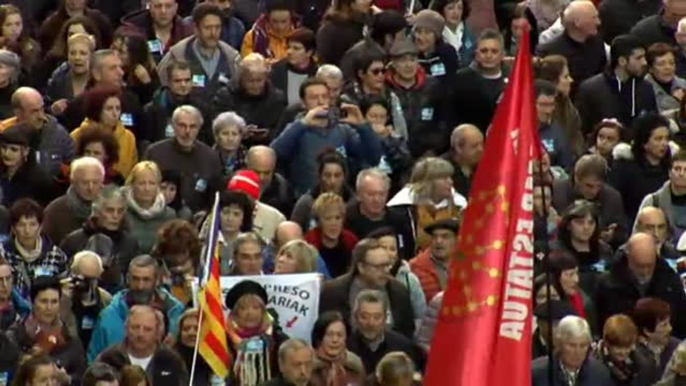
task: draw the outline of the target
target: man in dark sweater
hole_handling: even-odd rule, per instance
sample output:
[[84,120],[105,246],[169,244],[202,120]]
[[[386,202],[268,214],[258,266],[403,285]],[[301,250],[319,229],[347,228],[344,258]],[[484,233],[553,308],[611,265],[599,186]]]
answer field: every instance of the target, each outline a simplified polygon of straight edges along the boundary
[[452,120],[451,126],[461,123],[470,123],[476,126],[485,133],[493,117],[499,96],[504,89],[506,77],[503,70],[502,63],[504,56],[502,35],[494,30],[485,30],[480,36],[477,42],[474,62],[469,66],[458,71],[453,84],[453,99],[451,107],[455,115]]
[[616,118],[627,127],[631,126],[633,119],[645,112],[657,112],[657,107],[654,93],[651,86],[643,80],[647,67],[645,55],[645,50],[640,41],[631,35],[621,35],[614,39],[611,49],[611,61],[609,70],[594,76],[580,84],[576,99],[576,103],[582,122],[582,130],[586,133],[591,132],[594,126],[604,118]]
[[601,28],[603,39],[609,45],[615,37],[624,34],[629,33],[632,28],[642,20],[658,13],[662,4],[661,0],[603,0],[599,6],[599,14],[602,22]]
[[641,41],[645,48],[653,44],[659,42],[663,42],[672,45],[676,44],[674,35],[679,21],[686,16],[686,1],[682,0],[662,0],[663,9],[658,14],[648,17],[642,20],[632,28],[631,34]]
[[155,162],[161,170],[172,170],[178,172],[181,176],[181,185],[179,189],[179,194],[193,212],[209,207],[216,191],[218,190],[221,179],[221,172],[222,168],[219,157],[212,149],[196,139],[203,122],[202,115],[198,109],[189,105],[184,105],[177,108],[174,112],[172,118],[174,137],[156,142],[149,147],[144,158]]
[[[574,1],[565,9],[562,20],[564,32],[549,42],[538,46],[536,54],[540,57],[557,54],[564,56],[567,60],[570,74],[576,85],[594,75],[601,72],[606,64],[606,58],[604,42],[597,33],[600,22],[597,11],[592,1],[583,1]],[[573,88],[572,96],[575,90]]]
[[455,190],[465,197],[468,197],[471,187],[471,181],[479,161],[483,153],[484,136],[475,125],[466,124],[456,127],[453,131],[451,137],[451,150],[441,157],[450,162],[454,168],[454,173],[452,177]]

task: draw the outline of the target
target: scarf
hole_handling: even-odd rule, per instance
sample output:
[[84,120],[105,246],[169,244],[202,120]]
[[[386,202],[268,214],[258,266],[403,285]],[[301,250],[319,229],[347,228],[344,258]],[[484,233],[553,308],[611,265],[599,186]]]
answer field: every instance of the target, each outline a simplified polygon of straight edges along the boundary
[[0,307],[0,329],[5,330],[9,328],[17,321],[18,315],[13,302],[10,295],[10,298],[4,306]]
[[618,381],[618,384],[626,384],[636,377],[638,371],[637,366],[631,357],[631,356],[624,361],[618,361],[609,355],[609,350],[602,340],[598,343],[596,356],[603,361],[610,371],[612,377]]
[[35,248],[33,250],[29,250],[24,247],[18,242],[15,237],[13,241],[17,251],[26,262],[29,263],[33,262],[40,258],[42,250],[43,242],[42,237],[39,236],[37,239]]
[[166,208],[166,202],[164,196],[160,191],[157,196],[155,201],[151,207],[146,209],[140,207],[133,196],[132,189],[126,187],[125,191],[128,207],[138,214],[141,218],[145,220],[149,220],[154,218],[160,215]]
[[585,311],[582,298],[580,293],[578,290],[575,294],[568,297],[569,303],[572,308],[576,311],[577,315],[583,318],[585,318]]
[[84,222],[90,216],[91,212],[91,202],[85,201],[79,197],[74,188],[70,186],[67,191],[66,196],[67,200],[67,204],[70,214],[77,219],[79,223]]
[[324,363],[324,370],[326,386],[344,386],[345,369],[344,365],[347,355],[347,351],[343,350],[339,356],[335,357],[329,356],[321,344],[320,347],[316,349],[317,358]]
[[560,362],[559,365],[561,369],[562,376],[564,380],[564,384],[568,386],[576,386],[578,377],[580,373],[580,369],[575,370],[571,370],[566,367],[565,365]]
[[265,309],[262,324],[256,328],[246,329],[240,327],[236,324],[231,315],[228,315],[226,329],[230,342],[235,351],[235,358],[233,361],[233,373],[238,379],[237,385],[244,386],[248,386],[262,384],[271,379],[270,354],[273,345],[272,340],[273,325],[274,321]]
[[55,350],[65,345],[67,341],[63,333],[63,324],[59,316],[51,326],[45,326],[38,321],[32,312],[24,321],[24,327],[29,340],[33,346],[38,346],[42,351],[42,353],[49,355]]

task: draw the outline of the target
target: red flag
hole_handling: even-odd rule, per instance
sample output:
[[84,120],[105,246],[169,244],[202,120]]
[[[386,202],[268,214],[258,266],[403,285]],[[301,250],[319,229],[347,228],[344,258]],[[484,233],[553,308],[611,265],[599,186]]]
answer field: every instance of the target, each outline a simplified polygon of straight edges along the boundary
[[450,266],[450,275],[432,342],[424,385],[487,386],[501,385],[514,386],[531,386],[531,333],[533,262],[533,187],[532,171],[534,156],[539,150],[535,110],[533,91],[533,78],[528,33],[524,33],[521,41],[514,68],[488,134],[483,155],[476,173],[458,237],[456,252]]

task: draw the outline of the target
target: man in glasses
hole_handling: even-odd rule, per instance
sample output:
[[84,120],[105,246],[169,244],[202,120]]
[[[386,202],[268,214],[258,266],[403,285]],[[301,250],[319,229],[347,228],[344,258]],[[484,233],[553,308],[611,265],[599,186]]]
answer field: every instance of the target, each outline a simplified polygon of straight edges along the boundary
[[393,263],[387,251],[377,240],[368,238],[360,241],[352,251],[352,271],[335,279],[324,283],[320,298],[320,314],[327,311],[337,311],[341,312],[345,320],[350,320],[351,311],[358,294],[364,290],[376,290],[383,294],[388,303],[387,311],[385,315],[386,324],[394,331],[411,339],[413,335],[415,318],[410,299],[409,291],[399,282],[392,278],[390,271]]
[[410,261],[410,267],[412,271],[418,278],[425,296],[427,304],[431,301],[436,294],[446,289],[450,256],[454,251],[458,228],[458,222],[454,219],[447,219],[437,221],[425,227],[425,232],[431,236],[430,248],[420,253]]

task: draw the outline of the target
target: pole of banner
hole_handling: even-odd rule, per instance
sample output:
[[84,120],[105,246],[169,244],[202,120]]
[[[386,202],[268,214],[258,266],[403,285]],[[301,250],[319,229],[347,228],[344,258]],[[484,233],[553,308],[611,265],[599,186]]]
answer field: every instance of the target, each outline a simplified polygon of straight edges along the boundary
[[[210,265],[216,249],[216,244],[217,240],[216,231],[217,224],[216,223],[218,215],[219,193],[216,193],[215,200],[211,214],[211,222],[208,234],[208,242],[206,252],[206,258],[203,270],[203,277],[198,283],[200,287],[204,286],[208,279],[210,272]],[[204,307],[206,302],[198,300],[199,306],[198,334],[197,332],[189,380],[189,386],[192,386],[194,382],[195,372],[198,356],[200,337],[202,329],[202,325],[204,314]]]

